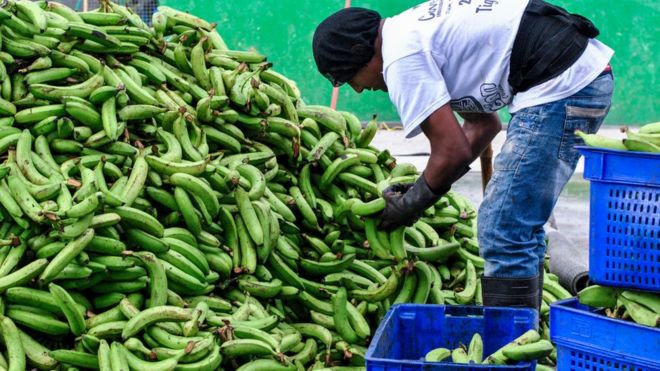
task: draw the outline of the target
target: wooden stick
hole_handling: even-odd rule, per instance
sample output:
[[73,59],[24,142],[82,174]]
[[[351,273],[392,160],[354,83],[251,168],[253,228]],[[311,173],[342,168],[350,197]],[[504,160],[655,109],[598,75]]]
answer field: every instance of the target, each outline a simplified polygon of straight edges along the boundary
[[89,0],[83,0],[83,11],[86,12],[88,11],[89,4]]
[[[339,94],[339,88],[337,87],[333,87],[331,98],[330,108],[334,110],[336,110]],[[351,6],[351,0],[345,0],[344,8],[350,8]]]
[[489,144],[485,150],[484,150],[480,156],[481,169],[482,179],[482,192],[486,193],[485,192],[487,186],[492,176],[493,170],[493,163],[492,161],[493,157],[493,153],[492,144]]

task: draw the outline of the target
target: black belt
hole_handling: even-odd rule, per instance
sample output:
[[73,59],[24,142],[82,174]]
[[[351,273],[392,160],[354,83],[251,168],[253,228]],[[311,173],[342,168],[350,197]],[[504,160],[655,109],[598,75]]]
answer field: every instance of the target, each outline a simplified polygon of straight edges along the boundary
[[600,77],[606,75],[613,75],[612,73],[612,69],[610,64],[608,64],[604,70],[600,73],[598,77]]
[[592,22],[578,14],[571,14],[562,8],[549,4],[542,0],[530,0],[523,14],[518,32],[514,41],[510,62],[510,73],[508,81],[513,90],[514,94],[528,90],[533,87],[548,81],[564,72],[582,55],[588,44],[590,38],[598,36],[599,32]]

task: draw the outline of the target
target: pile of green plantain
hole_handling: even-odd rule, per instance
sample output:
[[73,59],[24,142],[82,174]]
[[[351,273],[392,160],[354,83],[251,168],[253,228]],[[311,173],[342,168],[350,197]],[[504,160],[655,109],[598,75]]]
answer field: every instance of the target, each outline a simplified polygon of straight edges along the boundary
[[586,288],[579,292],[578,297],[580,303],[586,305],[597,308],[603,308],[603,314],[611,318],[631,320],[642,325],[652,327],[660,327],[660,294],[652,292],[642,291],[625,290],[618,288],[595,285]]
[[[468,346],[462,345],[453,350],[445,348],[437,348],[430,351],[425,355],[425,361],[430,362],[448,362],[450,358],[453,363],[472,364],[484,364],[488,365],[505,364],[508,360],[519,361],[523,361],[532,360],[549,356],[554,350],[553,344],[548,340],[542,339],[539,333],[535,330],[529,330],[484,359],[483,354],[483,340],[479,333],[474,334]],[[552,368],[539,364],[535,367],[537,371],[544,371]]]
[[588,134],[578,130],[575,134],[581,138],[587,146],[599,148],[627,151],[654,153],[660,153],[660,122],[643,125],[637,132],[632,131],[626,127],[621,128],[621,132],[626,134],[626,138],[620,139],[606,137],[599,134]]
[[[0,9],[0,152],[4,160],[0,169],[0,340],[6,347],[0,354],[0,369],[203,370],[283,370],[364,367],[365,348],[388,307],[397,303],[480,304],[479,278],[483,265],[475,235],[476,211],[464,197],[450,191],[414,225],[387,232],[378,229],[379,215],[386,204],[379,193],[390,184],[414,182],[419,172],[410,164],[397,164],[392,156],[369,145],[377,130],[375,118],[363,128],[355,115],[304,103],[294,83],[274,70],[260,53],[228,50],[213,24],[163,5],[154,16],[151,28],[126,7],[103,1],[99,10],[78,13],[56,2],[8,0]],[[549,274],[546,303],[570,296]],[[547,340],[547,305],[543,306],[541,336]]]

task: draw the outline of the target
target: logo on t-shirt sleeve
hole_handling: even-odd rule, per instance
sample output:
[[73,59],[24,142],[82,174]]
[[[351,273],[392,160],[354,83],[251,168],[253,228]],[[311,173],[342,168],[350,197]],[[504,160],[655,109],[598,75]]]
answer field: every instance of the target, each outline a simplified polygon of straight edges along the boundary
[[449,101],[453,110],[457,112],[494,112],[510,103],[511,97],[502,86],[494,83],[483,83],[480,87],[481,100],[473,96],[467,96]]
[[484,104],[483,106],[487,112],[493,112],[498,110],[506,105],[510,102],[510,95],[507,94],[502,86],[494,83],[483,83],[480,88],[480,92],[483,98]]
[[476,98],[471,96],[466,96],[461,98],[450,101],[450,105],[454,111],[459,112],[482,112],[484,111],[482,106]]

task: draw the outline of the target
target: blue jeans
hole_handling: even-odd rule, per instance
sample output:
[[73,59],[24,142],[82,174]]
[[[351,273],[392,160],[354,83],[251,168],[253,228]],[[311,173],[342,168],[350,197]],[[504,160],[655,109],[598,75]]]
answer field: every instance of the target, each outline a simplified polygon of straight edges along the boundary
[[610,73],[600,76],[584,89],[565,99],[523,109],[514,114],[508,126],[506,140],[499,155],[495,159],[493,176],[487,187],[478,215],[478,236],[481,255],[485,260],[484,276],[502,278],[528,278],[538,275],[539,263],[543,262],[546,247],[543,227],[549,218],[563,188],[574,172],[580,155],[574,146],[583,142],[573,134],[577,129],[589,133],[595,133],[601,125],[610,108],[613,89],[613,78]]

